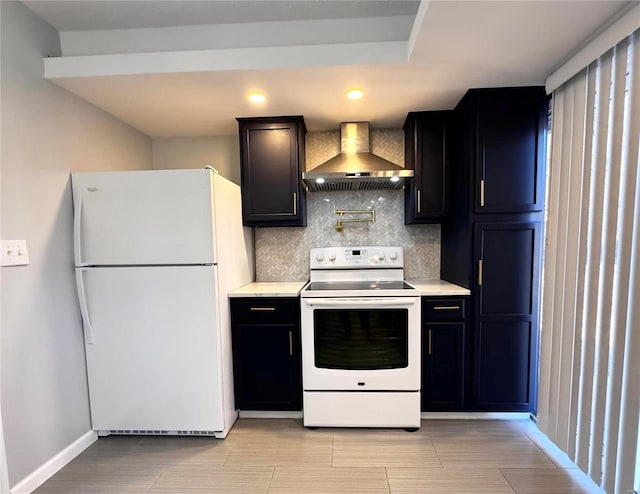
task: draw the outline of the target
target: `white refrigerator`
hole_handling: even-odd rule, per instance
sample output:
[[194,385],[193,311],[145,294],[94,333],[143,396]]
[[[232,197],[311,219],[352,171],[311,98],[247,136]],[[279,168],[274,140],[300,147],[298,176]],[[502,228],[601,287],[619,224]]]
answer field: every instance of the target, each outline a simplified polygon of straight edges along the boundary
[[209,169],[82,173],[72,173],[74,212],[74,247],[79,306],[83,321],[92,426],[99,434],[189,434],[225,437],[238,416],[234,405],[228,291],[253,281],[253,232],[242,226],[240,188]]

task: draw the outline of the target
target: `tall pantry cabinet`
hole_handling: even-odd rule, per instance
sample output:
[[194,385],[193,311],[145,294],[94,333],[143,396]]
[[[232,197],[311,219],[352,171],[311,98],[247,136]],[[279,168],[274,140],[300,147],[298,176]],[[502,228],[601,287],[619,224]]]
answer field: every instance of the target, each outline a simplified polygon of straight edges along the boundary
[[547,98],[543,87],[476,89],[468,91],[455,109],[457,135],[451,173],[451,215],[442,224],[442,246],[441,275],[443,279],[471,288],[472,293],[471,370],[471,389],[467,391],[467,409],[479,411],[507,411],[536,412],[540,291],[543,236],[547,117]]

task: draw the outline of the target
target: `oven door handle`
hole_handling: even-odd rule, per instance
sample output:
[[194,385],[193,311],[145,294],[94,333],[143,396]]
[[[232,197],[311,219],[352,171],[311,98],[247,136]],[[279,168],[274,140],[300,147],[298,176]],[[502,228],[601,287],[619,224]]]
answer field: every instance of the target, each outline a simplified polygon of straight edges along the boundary
[[347,299],[343,298],[339,299],[302,299],[308,306],[333,307],[367,307],[371,308],[386,307],[402,307],[415,305],[419,302],[420,298],[411,298],[404,297],[400,298],[359,298]]

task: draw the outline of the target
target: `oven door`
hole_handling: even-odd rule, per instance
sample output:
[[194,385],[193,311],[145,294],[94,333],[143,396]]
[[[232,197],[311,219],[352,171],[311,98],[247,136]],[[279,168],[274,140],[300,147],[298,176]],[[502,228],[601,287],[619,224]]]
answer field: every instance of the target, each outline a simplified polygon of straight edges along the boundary
[[363,298],[301,298],[302,334],[303,386],[305,391],[332,391],[339,390],[362,391],[394,391],[399,390],[416,391],[420,389],[420,297],[367,297]]

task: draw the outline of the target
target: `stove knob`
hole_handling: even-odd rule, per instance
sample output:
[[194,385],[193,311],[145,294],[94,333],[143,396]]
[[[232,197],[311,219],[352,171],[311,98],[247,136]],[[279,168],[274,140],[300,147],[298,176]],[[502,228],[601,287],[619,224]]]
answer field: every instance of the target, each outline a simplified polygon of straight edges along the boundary
[[385,259],[385,252],[383,251],[381,251],[378,257],[380,261],[381,259],[381,261]]
[[398,253],[395,251],[391,251],[393,252],[390,252],[389,256],[392,261],[396,261],[398,257]]
[[317,253],[315,256],[316,261],[318,262],[322,262],[324,259],[324,254],[322,253]]
[[329,261],[334,262],[336,259],[336,254],[332,252],[330,252],[328,257]]

